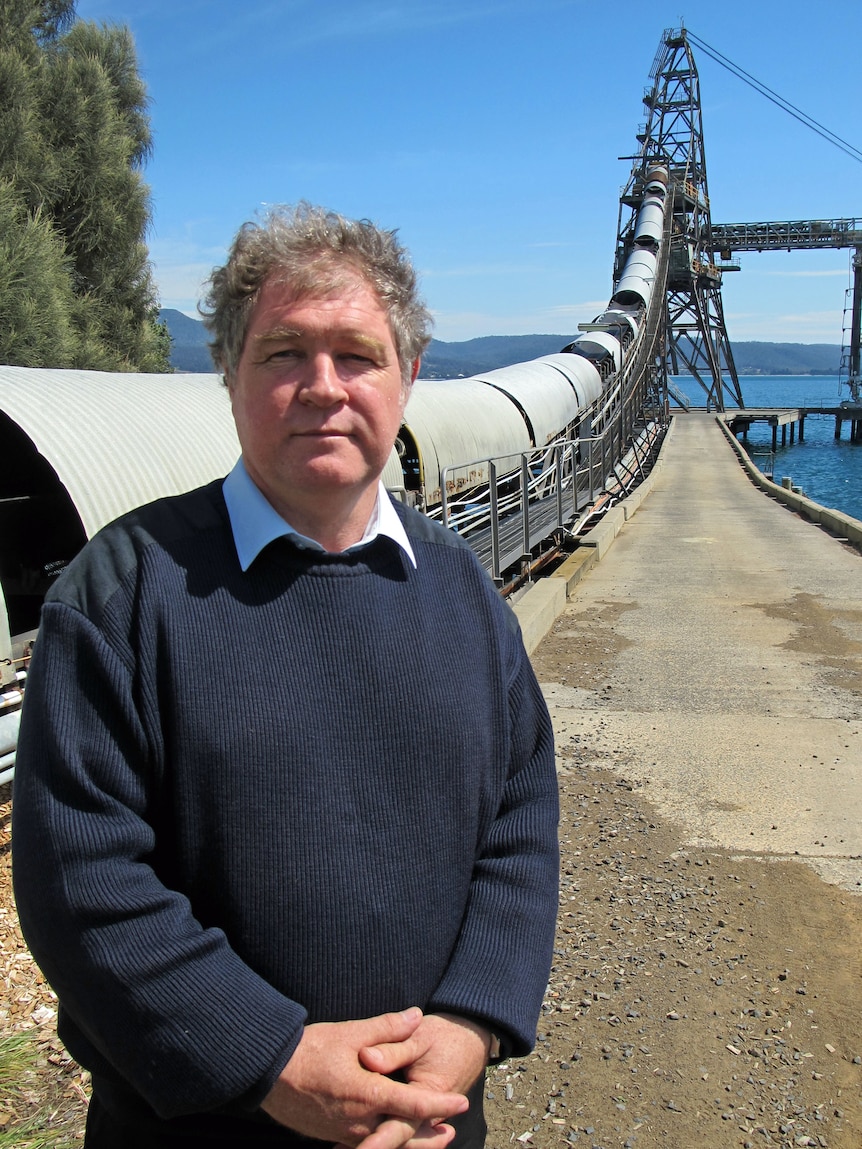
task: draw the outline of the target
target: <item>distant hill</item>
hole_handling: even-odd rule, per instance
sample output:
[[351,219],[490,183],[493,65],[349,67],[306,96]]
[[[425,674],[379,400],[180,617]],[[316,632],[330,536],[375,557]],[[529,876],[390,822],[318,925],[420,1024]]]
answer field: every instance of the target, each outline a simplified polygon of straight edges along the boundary
[[201,321],[194,319],[175,309],[160,309],[159,320],[166,325],[172,338],[171,363],[176,371],[199,373],[212,373],[214,368],[208,347],[209,336]]
[[525,335],[521,336],[485,336],[466,341],[449,343],[433,339],[422,360],[421,377],[426,378],[452,378],[472,375],[547,355],[557,353],[573,338],[562,335]]
[[[487,336],[459,342],[432,341],[423,358],[422,378],[453,378],[470,376],[497,368],[558,352],[574,337],[574,333],[566,335]],[[839,345],[752,342],[733,343],[734,358],[739,375],[838,375],[841,351]],[[172,338],[171,362],[175,370],[189,372],[210,372],[214,370],[208,347],[209,336],[201,322],[173,309],[162,309],[160,318],[167,326]]]
[[[480,372],[557,352],[569,341],[570,337],[559,335],[528,335],[524,336],[489,336],[462,342],[448,343],[433,339],[423,359],[422,374],[424,378],[448,378],[473,375]],[[209,336],[202,322],[173,309],[161,309],[159,317],[167,326],[172,338],[171,362],[175,370],[187,372],[210,372],[214,370],[208,346]]]
[[739,375],[838,375],[842,350],[840,345],[787,343],[733,342],[732,349],[735,363]]

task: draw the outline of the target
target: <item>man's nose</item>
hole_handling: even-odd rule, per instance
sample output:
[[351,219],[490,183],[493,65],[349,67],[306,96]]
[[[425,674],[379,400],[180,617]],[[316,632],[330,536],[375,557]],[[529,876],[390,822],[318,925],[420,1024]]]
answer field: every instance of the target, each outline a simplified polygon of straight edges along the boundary
[[322,353],[309,358],[299,397],[308,404],[324,407],[333,405],[344,400],[347,396],[346,390],[338,372],[336,363],[329,354]]

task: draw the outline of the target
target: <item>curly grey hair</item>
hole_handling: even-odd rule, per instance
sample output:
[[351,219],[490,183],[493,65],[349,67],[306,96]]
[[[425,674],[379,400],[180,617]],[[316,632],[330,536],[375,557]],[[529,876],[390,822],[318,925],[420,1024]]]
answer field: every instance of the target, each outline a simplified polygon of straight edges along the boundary
[[262,223],[248,222],[239,229],[225,265],[213,270],[204,304],[199,309],[212,340],[210,347],[214,361],[229,382],[236,370],[242,352],[249,320],[265,281],[275,278],[290,285],[300,299],[336,292],[347,277],[358,275],[372,286],[388,315],[405,387],[410,385],[413,364],[430,342],[431,315],[418,293],[417,277],[406,249],[398,243],[395,231],[386,231],[367,220],[352,220],[321,207],[302,202],[297,205],[272,207]]

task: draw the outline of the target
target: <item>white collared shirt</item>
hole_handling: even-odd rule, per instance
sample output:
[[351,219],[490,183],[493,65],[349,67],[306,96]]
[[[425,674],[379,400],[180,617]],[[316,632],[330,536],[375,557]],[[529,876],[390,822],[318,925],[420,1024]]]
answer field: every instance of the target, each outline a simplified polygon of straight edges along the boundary
[[[223,482],[223,491],[241,570],[246,571],[264,547],[277,538],[289,536],[297,546],[326,552],[319,542],[299,533],[276,511],[250,477],[241,457]],[[379,535],[384,535],[398,544],[406,554],[414,568],[418,565],[409,539],[381,480],[379,480],[376,502],[362,538],[356,543],[345,549],[348,553],[374,540]]]

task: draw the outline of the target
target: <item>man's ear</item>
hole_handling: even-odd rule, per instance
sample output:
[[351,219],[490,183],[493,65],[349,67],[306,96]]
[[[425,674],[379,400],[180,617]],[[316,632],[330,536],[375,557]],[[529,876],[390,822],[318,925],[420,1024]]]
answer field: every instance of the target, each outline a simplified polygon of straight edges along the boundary
[[417,358],[414,362],[412,367],[411,378],[411,383],[415,381],[418,375],[420,369],[421,363],[421,359]]

